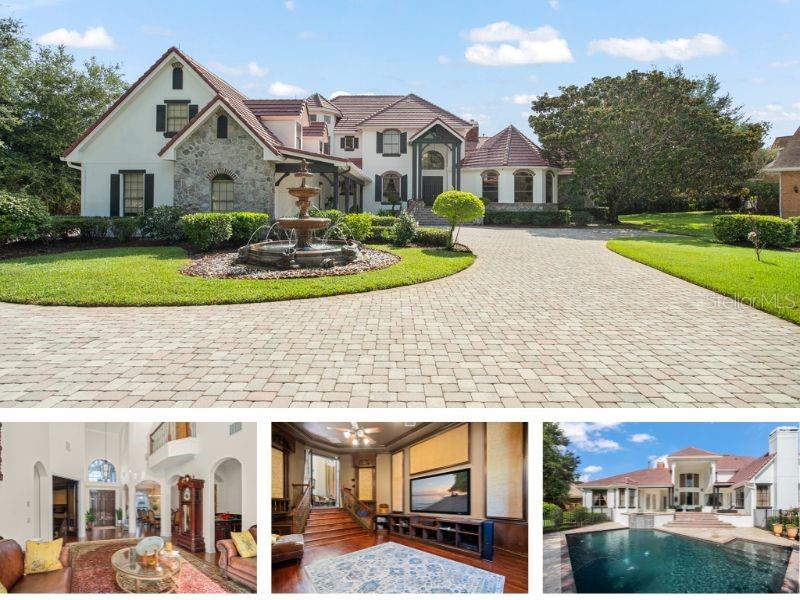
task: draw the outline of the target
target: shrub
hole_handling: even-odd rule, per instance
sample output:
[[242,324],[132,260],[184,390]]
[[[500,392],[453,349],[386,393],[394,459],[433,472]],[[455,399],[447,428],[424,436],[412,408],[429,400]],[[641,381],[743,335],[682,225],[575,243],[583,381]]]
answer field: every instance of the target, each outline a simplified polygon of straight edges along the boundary
[[432,209],[433,213],[446,219],[450,225],[449,240],[447,246],[452,247],[456,240],[453,235],[457,227],[464,223],[472,221],[483,216],[485,212],[484,203],[472,193],[455,190],[451,190],[438,195],[434,202]]
[[392,226],[399,218],[396,216],[372,215],[372,226]]
[[166,241],[175,242],[179,241],[184,238],[184,231],[180,221],[181,217],[186,214],[182,208],[173,206],[157,206],[145,212],[141,221],[141,226],[142,236]]
[[14,242],[22,239],[34,240],[39,238],[48,233],[51,223],[51,218],[44,203],[37,198],[8,192],[0,191],[0,244]]
[[108,217],[90,217],[68,216],[53,216],[49,235],[54,238],[65,238],[72,234],[79,235],[83,240],[102,239],[107,236],[110,225],[110,221]]
[[230,239],[233,234],[230,217],[225,213],[194,213],[182,217],[181,222],[189,243],[201,250],[207,250],[219,246]]
[[574,224],[582,227],[587,225],[593,222],[593,218],[591,214],[587,211],[580,210],[578,211],[571,212],[571,219]]
[[796,237],[795,241],[796,243],[800,243],[800,216],[796,217],[792,217],[788,219],[793,223],[794,223],[796,230]]
[[795,224],[790,220],[774,216],[762,215],[730,214],[716,215],[712,221],[712,227],[715,237],[721,242],[728,244],[740,244],[748,241],[748,234],[752,231],[754,222],[758,228],[761,245],[782,248],[789,247],[796,241],[797,231]]
[[502,225],[506,224],[517,225],[550,226],[568,225],[571,219],[571,211],[567,210],[559,210],[557,211],[531,211],[509,212],[503,211],[491,212],[487,212],[484,219],[484,224],[493,224]]
[[370,236],[372,224],[372,215],[368,213],[352,213],[344,216],[343,224],[347,233],[354,239],[361,242],[365,241]]
[[239,245],[243,245],[247,243],[256,230],[265,225],[269,225],[269,216],[267,213],[249,212],[229,212],[227,214],[231,221],[232,234],[231,240]]
[[421,246],[444,247],[449,245],[451,237],[450,232],[446,230],[434,227],[418,227],[412,241]]
[[114,217],[110,219],[110,226],[112,235],[120,242],[126,242],[133,238],[140,228],[140,217],[128,216],[124,216],[122,217]]
[[370,234],[366,241],[373,243],[378,243],[386,241],[390,241],[391,235],[391,231],[392,227],[386,226],[374,226],[374,224],[371,228]]
[[609,211],[608,207],[602,206],[597,206],[593,207],[587,207],[582,210],[590,213],[595,221],[604,222],[608,220]]
[[330,219],[332,226],[338,223],[344,218],[345,214],[341,211],[334,209],[330,209],[312,213],[312,216]]
[[418,228],[418,223],[411,213],[405,212],[400,215],[392,226],[390,236],[394,244],[398,246],[406,246],[413,238]]

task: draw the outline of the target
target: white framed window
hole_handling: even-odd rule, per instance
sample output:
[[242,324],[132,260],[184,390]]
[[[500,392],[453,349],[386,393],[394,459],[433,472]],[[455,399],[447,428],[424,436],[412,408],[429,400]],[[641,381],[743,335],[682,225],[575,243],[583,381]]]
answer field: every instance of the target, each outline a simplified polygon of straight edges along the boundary
[[482,198],[491,202],[497,202],[499,195],[498,191],[499,189],[499,172],[492,170],[485,171],[481,174],[482,182]]
[[390,172],[382,175],[382,202],[387,203],[396,203],[400,201],[401,183],[401,179],[399,174],[394,172]]
[[514,173],[514,202],[524,202],[529,203],[533,202],[533,185],[534,177],[533,173],[527,170],[519,170]]
[[223,174],[215,176],[212,182],[212,205],[211,210],[214,212],[227,212],[234,210],[234,184],[233,180],[230,176]]
[[756,484],[756,508],[772,508],[771,495],[771,488],[769,484]]
[[607,498],[607,490],[592,490],[592,507],[608,507]]
[[112,463],[104,459],[96,459],[91,462],[88,469],[87,479],[91,482],[104,483],[116,483],[116,471]]
[[166,132],[173,134],[181,130],[189,121],[189,102],[168,102],[166,105]]
[[383,155],[400,155],[400,132],[397,130],[387,130],[383,132]]
[[545,203],[553,203],[554,199],[555,176],[552,172],[548,171],[546,175],[546,180]]
[[145,179],[145,173],[141,172],[122,173],[123,181],[123,216],[132,216],[139,215],[144,213]]
[[351,151],[357,148],[356,136],[344,136],[344,144],[343,148],[348,151]]

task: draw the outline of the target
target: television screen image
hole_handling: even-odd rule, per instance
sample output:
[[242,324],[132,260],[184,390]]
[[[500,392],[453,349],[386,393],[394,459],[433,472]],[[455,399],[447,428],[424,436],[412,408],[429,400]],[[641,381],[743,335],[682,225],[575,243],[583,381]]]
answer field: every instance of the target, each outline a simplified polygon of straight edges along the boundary
[[410,483],[411,511],[416,512],[454,514],[466,515],[470,513],[470,469],[462,469],[455,471],[412,479]]

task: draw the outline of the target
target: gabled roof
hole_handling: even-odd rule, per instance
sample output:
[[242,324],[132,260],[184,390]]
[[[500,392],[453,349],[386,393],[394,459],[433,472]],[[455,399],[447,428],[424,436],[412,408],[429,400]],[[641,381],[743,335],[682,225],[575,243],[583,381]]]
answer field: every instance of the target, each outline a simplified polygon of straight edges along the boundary
[[343,112],[339,109],[326,98],[318,93],[314,93],[305,100],[310,108],[324,109],[331,111],[341,117]]
[[771,147],[774,149],[780,149],[784,148],[789,141],[795,138],[800,138],[800,127],[798,127],[794,134],[790,135],[776,137]]
[[303,136],[313,137],[317,137],[321,138],[326,137],[327,129],[326,123],[322,121],[317,121],[313,122],[310,122],[310,124],[302,129]]
[[590,481],[581,484],[581,487],[602,487],[622,485],[649,487],[672,486],[671,471],[666,468],[648,468],[605,478],[600,480]]
[[428,122],[409,138],[409,141],[416,139],[423,135],[429,130],[435,126],[438,125],[447,131],[455,137],[460,139],[464,139],[464,135],[455,130],[451,127],[439,117],[435,117],[432,121]]
[[755,457],[730,455],[724,455],[716,460],[716,471],[737,471],[743,467],[748,465],[757,459],[753,458]]
[[779,148],[778,156],[762,170],[767,172],[776,171],[783,171],[800,170],[800,126],[792,136],[783,136],[776,139],[773,148]]
[[469,122],[414,94],[409,94],[400,98],[359,122],[357,126],[390,126],[410,128],[424,127],[432,121],[439,118],[450,127],[471,127]]
[[730,484],[735,485],[748,481],[755,477],[763,468],[767,466],[774,456],[775,455],[766,454],[761,457],[752,461],[751,463],[743,467],[733,475],[729,482]]
[[402,98],[404,96],[388,95],[344,95],[333,97],[330,101],[337,108],[342,112],[342,117],[336,124],[335,129],[352,131],[356,129],[357,124],[392,103]]
[[695,457],[716,457],[720,456],[719,454],[694,447],[688,447],[668,455],[668,458]]
[[243,102],[251,112],[258,117],[297,117],[301,115],[306,105],[306,101],[302,99],[247,99]]
[[490,138],[479,138],[477,146],[466,154],[461,162],[462,167],[540,166],[553,166],[542,157],[541,149],[514,126],[510,125]]

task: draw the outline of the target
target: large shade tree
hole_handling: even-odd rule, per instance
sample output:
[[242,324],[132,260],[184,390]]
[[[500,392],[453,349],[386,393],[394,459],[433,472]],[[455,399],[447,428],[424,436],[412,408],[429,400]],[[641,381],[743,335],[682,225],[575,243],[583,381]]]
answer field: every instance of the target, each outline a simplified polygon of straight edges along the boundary
[[577,470],[580,463],[580,458],[567,448],[569,440],[557,423],[545,422],[543,429],[543,501],[563,506],[568,499],[570,486],[578,477]]
[[33,44],[27,36],[21,22],[13,19],[0,19],[0,188],[41,197],[52,212],[75,212],[79,201],[79,172],[68,166],[58,158],[74,139],[103,113],[127,86],[121,75],[119,65],[102,65],[93,58],[80,65],[63,47],[47,47]]
[[720,94],[720,85],[713,75],[698,79],[688,78],[679,67],[671,71],[632,71],[623,76],[596,78],[586,85],[561,87],[556,95],[544,94],[533,102],[529,123],[540,140],[547,158],[575,170],[566,185],[569,192],[589,197],[607,206],[612,220],[627,210],[657,205],[680,208],[694,202],[718,198],[731,193],[739,182],[753,174],[753,155],[761,146],[769,125],[747,120],[728,94]]

